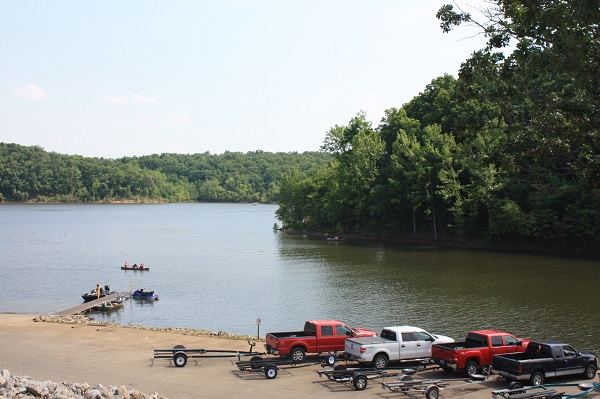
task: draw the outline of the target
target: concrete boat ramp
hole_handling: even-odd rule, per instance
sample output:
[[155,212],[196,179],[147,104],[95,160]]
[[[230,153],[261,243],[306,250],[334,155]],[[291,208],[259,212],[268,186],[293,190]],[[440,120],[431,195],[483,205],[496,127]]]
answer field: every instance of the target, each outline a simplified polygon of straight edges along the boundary
[[131,294],[128,292],[116,292],[91,301],[83,303],[74,307],[70,308],[54,313],[54,315],[61,316],[68,316],[72,315],[81,314],[98,305],[104,302],[109,301],[115,300],[120,297],[129,297]]

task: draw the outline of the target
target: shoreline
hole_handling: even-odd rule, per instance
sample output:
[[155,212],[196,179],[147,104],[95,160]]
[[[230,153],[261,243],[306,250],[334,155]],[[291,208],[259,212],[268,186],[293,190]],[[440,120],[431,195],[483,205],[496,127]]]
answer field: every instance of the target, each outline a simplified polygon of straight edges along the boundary
[[[308,397],[326,397],[330,399],[346,399],[355,392],[351,386],[320,378],[317,372],[323,369],[318,363],[300,365],[296,367],[281,368],[276,379],[266,379],[263,374],[241,372],[236,365],[237,358],[190,358],[185,367],[175,367],[171,359],[153,359],[153,350],[161,348],[174,348],[177,344],[188,348],[205,348],[234,351],[247,351],[247,342],[229,337],[182,334],[183,329],[140,329],[106,323],[63,323],[48,321],[34,321],[35,314],[0,313],[0,340],[3,344],[0,370],[9,370],[12,375],[20,375],[40,381],[60,381],[94,387],[99,385],[124,392],[132,390],[161,398],[178,399],[208,398],[213,399],[245,398],[252,399],[304,399]],[[441,398],[489,399],[493,390],[505,389],[508,382],[493,375],[485,381],[470,384],[454,383],[442,389]],[[381,383],[386,379],[369,380],[367,388],[356,396],[368,399],[398,399],[399,393],[382,389]],[[450,377],[439,369],[419,372],[418,377],[437,379]],[[137,395],[124,396],[115,395],[114,399],[144,399]],[[556,379],[552,382],[577,382],[572,379]],[[396,377],[386,377],[389,383]],[[350,362],[348,367],[357,367]],[[580,380],[588,383],[592,380]]]

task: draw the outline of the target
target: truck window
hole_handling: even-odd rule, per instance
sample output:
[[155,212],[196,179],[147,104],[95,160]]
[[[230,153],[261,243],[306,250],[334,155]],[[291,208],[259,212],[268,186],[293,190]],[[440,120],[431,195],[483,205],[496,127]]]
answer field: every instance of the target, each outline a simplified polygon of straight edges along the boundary
[[304,328],[304,332],[314,335],[316,335],[316,325],[312,323],[306,322]]
[[516,346],[518,343],[517,339],[511,336],[508,335],[504,337],[505,339],[505,345],[510,346]]
[[479,346],[487,346],[487,337],[485,336],[480,335],[476,334],[471,334],[471,333],[467,335],[466,342]]
[[389,330],[383,329],[381,335],[379,335],[383,338],[390,340],[397,341],[396,334],[396,332]]
[[402,332],[402,341],[405,342],[415,341],[414,335],[413,332]]
[[502,336],[492,336],[491,338],[492,346],[495,347],[503,346],[503,343]]
[[571,347],[567,345],[563,345],[565,346],[562,346],[563,352],[565,356],[565,357],[569,357],[576,356],[577,354],[576,350],[575,350]]
[[352,336],[352,330],[348,327],[344,325],[336,325],[336,334],[339,336]]
[[562,354],[561,349],[560,347],[553,347],[552,350],[555,358],[558,359],[562,358]]
[[428,333],[422,332],[414,332],[415,340],[420,341],[428,341],[433,342],[434,340],[434,338],[430,335]]
[[321,336],[333,336],[333,326],[327,326],[323,325],[325,326],[321,326]]

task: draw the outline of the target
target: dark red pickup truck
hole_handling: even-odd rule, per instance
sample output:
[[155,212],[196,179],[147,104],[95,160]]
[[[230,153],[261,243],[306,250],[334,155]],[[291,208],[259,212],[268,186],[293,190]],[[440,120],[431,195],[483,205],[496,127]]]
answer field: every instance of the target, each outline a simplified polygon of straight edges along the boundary
[[496,330],[481,330],[469,332],[465,341],[443,344],[434,344],[432,347],[432,360],[439,365],[445,370],[449,371],[453,370],[462,371],[468,376],[476,375],[480,368],[490,366],[494,355],[509,353],[524,352],[530,340],[520,339],[508,333]]
[[303,331],[291,332],[282,332],[268,333],[266,336],[266,342],[265,346],[267,353],[277,355],[286,356],[296,362],[300,362],[304,360],[306,353],[329,353],[344,352],[346,338],[351,337],[356,337],[375,336],[376,332],[371,330],[359,328],[352,328],[340,321],[334,320],[310,320],[305,323]]

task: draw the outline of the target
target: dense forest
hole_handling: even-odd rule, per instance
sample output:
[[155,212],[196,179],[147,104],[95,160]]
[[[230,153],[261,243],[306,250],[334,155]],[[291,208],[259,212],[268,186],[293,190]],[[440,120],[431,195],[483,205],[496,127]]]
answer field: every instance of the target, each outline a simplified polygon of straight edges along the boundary
[[330,155],[321,152],[291,153],[272,153],[259,151],[246,153],[228,152],[221,154],[195,154],[189,155],[165,154],[115,159],[93,158],[49,152],[38,146],[27,147],[14,144],[0,143],[0,202],[108,202],[123,201],[146,202],[178,202],[195,201],[228,202],[252,202],[275,203],[279,201],[280,185],[285,172],[292,169],[308,174],[331,159]]
[[333,156],[332,162],[312,175],[296,170],[287,171],[281,187],[278,215],[287,229],[383,237],[409,237],[480,242],[488,246],[549,250],[556,252],[598,252],[600,236],[600,8],[597,3],[584,0],[490,0],[478,19],[452,5],[446,5],[439,10],[438,17],[445,32],[464,24],[475,24],[488,39],[486,47],[476,52],[462,64],[458,78],[447,75],[436,78],[418,95],[402,107],[388,109],[377,127],[368,121],[361,111],[346,124],[333,127],[326,134],[322,149]]

